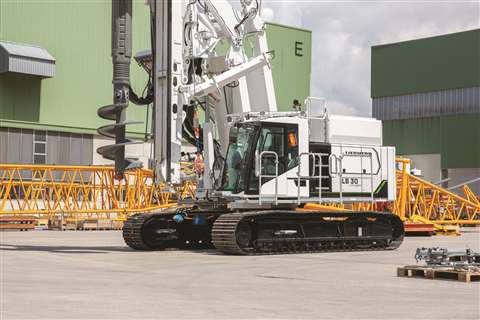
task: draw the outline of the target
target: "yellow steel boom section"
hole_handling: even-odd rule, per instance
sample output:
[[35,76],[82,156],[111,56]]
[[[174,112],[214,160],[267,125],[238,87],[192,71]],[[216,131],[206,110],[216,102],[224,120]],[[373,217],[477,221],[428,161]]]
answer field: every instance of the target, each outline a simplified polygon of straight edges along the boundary
[[438,224],[480,224],[480,202],[477,196],[466,185],[464,188],[465,198],[459,195],[408,173],[405,167],[409,160],[407,159],[399,159],[404,167],[397,174],[397,200],[393,206],[392,211],[396,213],[404,220],[408,219],[415,216],[420,216]]
[[[31,214],[52,217],[59,214],[65,214],[75,218],[98,219],[125,219],[128,214],[156,210],[177,205],[177,199],[194,198],[196,186],[193,178],[173,190],[163,185],[154,184],[153,171],[140,169],[126,171],[125,178],[116,181],[113,167],[93,166],[4,165],[0,164],[0,215],[18,215]],[[306,208],[322,210],[389,211],[397,214],[405,221],[430,221],[436,224],[480,224],[480,199],[466,184],[463,188],[465,196],[461,196],[410,174],[407,169],[410,159],[397,159],[397,163],[401,165],[401,169],[397,171],[397,198],[395,202],[353,203],[314,205],[307,205]],[[182,172],[188,176],[195,176],[191,163],[182,163]]]
[[469,225],[480,225],[480,199],[466,184],[463,188],[465,196],[464,197],[424,180],[409,173],[407,169],[411,161],[408,159],[399,158],[396,163],[401,165],[401,169],[397,171],[396,177],[397,181],[397,196],[395,202],[387,203],[383,202],[367,203],[360,202],[356,203],[330,204],[319,205],[311,204],[306,205],[305,208],[312,210],[333,210],[342,211],[346,210],[361,211],[388,211],[397,214],[403,221],[427,223],[428,222],[437,225],[447,224],[452,225],[464,224]]
[[140,211],[148,211],[160,209],[176,205],[176,197],[184,198],[192,196],[195,190],[191,182],[172,192],[163,185],[154,185],[153,180],[153,173],[149,170],[139,169],[127,171],[123,179],[119,180],[115,179],[114,168],[99,166],[74,166],[0,165],[0,214],[29,214],[53,216],[57,214],[66,214],[81,215],[86,218],[124,219],[127,214]]

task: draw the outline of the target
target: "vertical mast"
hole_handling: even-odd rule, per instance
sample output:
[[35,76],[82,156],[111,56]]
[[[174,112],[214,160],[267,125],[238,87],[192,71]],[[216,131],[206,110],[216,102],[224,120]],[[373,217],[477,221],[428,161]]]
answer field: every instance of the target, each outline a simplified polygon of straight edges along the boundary
[[183,104],[185,104],[177,92],[182,80],[183,63],[182,54],[183,32],[183,1],[161,0],[152,0],[151,4],[154,17],[153,73],[154,91],[154,146],[155,168],[155,183],[178,183],[180,179],[180,166]]

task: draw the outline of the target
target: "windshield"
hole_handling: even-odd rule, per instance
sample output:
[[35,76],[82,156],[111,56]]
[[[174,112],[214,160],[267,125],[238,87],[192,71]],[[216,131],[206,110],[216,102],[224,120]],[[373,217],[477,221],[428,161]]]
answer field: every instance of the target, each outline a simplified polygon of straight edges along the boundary
[[243,174],[246,170],[246,162],[247,164],[249,150],[253,144],[253,140],[255,136],[256,126],[243,124],[242,125],[231,128],[229,138],[230,140],[224,167],[222,185],[223,190],[231,191],[244,190],[244,178]]

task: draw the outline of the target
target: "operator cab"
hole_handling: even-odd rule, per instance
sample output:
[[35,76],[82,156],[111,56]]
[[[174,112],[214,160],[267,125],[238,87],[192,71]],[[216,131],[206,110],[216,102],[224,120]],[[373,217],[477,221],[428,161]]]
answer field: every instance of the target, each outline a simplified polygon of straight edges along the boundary
[[[298,142],[298,124],[292,123],[284,123],[264,121],[254,121],[256,122],[237,123],[230,130],[230,141],[225,161],[220,191],[229,191],[233,194],[258,195],[259,185],[260,168],[262,169],[261,175],[268,176],[263,179],[262,184],[274,179],[274,176],[280,176],[286,172],[298,166],[299,145]],[[259,155],[263,155],[260,162]]]
[[[231,123],[229,135],[229,145],[226,155],[220,184],[215,193],[221,196],[239,198],[248,201],[261,201],[261,199],[268,201],[282,199],[292,199],[297,197],[299,190],[302,197],[309,197],[308,183],[298,183],[299,163],[299,154],[308,153],[308,121],[297,112],[293,113],[282,113],[278,112],[273,115],[258,114],[254,115],[250,114],[238,121]],[[300,173],[304,176],[309,175],[308,166],[303,166]]]
[[391,201],[395,199],[395,168],[392,164],[395,160],[395,148],[381,146],[381,123],[373,119],[343,116],[328,116],[312,117],[300,112],[277,113],[253,113],[241,114],[238,119],[230,121],[229,143],[220,180],[215,191],[210,195],[252,203],[263,204],[359,201]]

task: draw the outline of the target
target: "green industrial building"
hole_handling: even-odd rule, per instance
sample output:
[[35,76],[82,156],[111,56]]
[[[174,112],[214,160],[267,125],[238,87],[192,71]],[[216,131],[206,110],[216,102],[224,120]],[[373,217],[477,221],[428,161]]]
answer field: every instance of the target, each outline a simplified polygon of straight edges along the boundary
[[[422,175],[428,180],[435,182],[449,179],[443,184],[449,187],[480,177],[480,29],[421,39],[372,47],[371,64],[371,92],[373,117],[383,121],[383,130],[384,144],[397,146],[397,154],[413,159],[413,167],[422,170]],[[480,181],[471,185],[472,189],[480,193]]]
[[[112,103],[112,65],[110,56],[111,14],[111,1],[65,1],[51,2],[17,0],[13,1],[0,1],[0,163],[70,164],[75,165],[108,164],[95,151],[97,147],[109,142],[97,135],[96,128],[107,123],[97,116],[97,108]],[[277,103],[281,110],[290,110],[294,98],[302,101],[309,95],[311,62],[311,31],[268,23],[266,29],[270,49],[275,52],[272,67]],[[149,11],[143,0],[133,0],[133,52],[136,53],[150,48]],[[130,136],[142,139],[148,129],[146,107],[139,107],[131,104],[128,110],[128,120],[143,121],[143,125],[135,125],[128,128]],[[136,92],[141,92],[147,83],[147,76],[143,69],[132,62],[131,70],[132,86]],[[149,143],[131,147],[127,152],[139,157],[146,162],[151,148]]]

